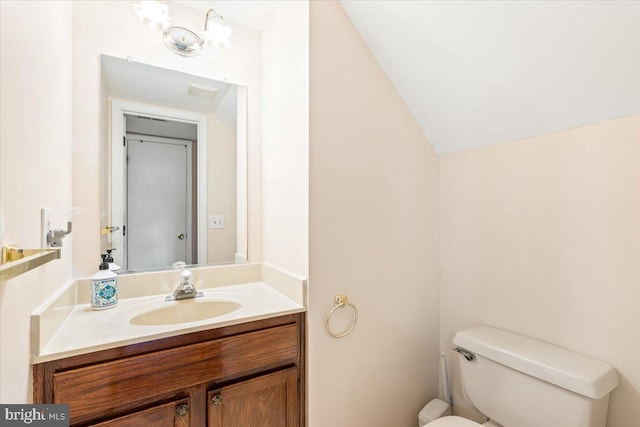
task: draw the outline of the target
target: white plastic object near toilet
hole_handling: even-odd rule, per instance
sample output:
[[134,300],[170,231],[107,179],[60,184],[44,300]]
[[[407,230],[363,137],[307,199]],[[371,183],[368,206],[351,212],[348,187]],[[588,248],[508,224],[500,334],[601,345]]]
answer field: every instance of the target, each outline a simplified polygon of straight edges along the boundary
[[433,421],[442,417],[446,416],[451,415],[451,408],[450,404],[438,398],[435,398],[430,401],[425,406],[420,412],[418,416],[419,423],[418,424],[419,427],[423,427]]
[[[618,385],[618,379],[615,369],[607,363],[566,349],[521,335],[487,326],[477,326],[456,333],[453,340],[458,356],[459,371],[465,397],[481,412],[493,421],[507,427],[605,427],[610,392]],[[482,425],[464,418],[455,416],[445,416],[427,424],[428,427],[477,427]],[[483,426],[497,425],[490,421]]]

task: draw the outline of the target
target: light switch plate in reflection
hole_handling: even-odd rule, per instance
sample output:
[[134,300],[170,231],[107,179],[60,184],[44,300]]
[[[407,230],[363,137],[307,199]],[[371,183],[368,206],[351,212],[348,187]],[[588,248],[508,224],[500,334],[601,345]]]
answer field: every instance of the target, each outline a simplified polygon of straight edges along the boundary
[[212,229],[224,229],[224,215],[218,214],[216,215],[211,215],[209,218],[209,228]]

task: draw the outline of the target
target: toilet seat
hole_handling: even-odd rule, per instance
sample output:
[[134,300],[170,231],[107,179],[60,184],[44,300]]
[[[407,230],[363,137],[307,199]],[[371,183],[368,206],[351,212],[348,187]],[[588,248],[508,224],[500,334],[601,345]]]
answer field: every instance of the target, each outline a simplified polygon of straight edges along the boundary
[[439,418],[427,424],[425,427],[482,427],[482,425],[468,419],[462,417],[456,416],[444,416],[446,417]]

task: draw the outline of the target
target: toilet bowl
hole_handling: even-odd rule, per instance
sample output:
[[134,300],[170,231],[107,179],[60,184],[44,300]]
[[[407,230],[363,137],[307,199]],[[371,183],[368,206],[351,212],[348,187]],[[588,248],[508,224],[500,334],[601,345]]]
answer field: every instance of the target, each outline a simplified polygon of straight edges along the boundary
[[469,419],[457,416],[446,416],[426,424],[426,426],[433,427],[500,427],[500,426],[490,421],[480,424]]
[[445,416],[447,417],[440,418],[429,423],[425,426],[432,427],[482,427],[482,425],[468,419],[462,417],[456,416]]

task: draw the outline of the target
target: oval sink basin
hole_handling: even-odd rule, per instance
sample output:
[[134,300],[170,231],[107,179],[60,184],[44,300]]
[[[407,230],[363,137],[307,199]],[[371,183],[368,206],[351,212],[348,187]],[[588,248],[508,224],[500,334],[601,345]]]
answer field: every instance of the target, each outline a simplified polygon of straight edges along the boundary
[[137,315],[130,320],[130,324],[148,326],[156,326],[195,322],[213,318],[224,315],[239,309],[241,305],[235,302],[227,301],[200,301],[197,299],[190,299],[166,303],[170,306],[160,308]]

